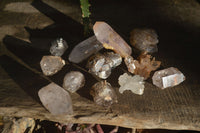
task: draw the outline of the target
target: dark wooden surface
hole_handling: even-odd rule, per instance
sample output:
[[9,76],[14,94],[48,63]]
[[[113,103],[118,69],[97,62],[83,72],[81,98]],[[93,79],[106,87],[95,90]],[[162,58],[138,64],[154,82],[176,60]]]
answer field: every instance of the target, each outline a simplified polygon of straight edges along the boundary
[[[65,7],[74,7],[76,10],[71,14],[81,13],[76,3],[65,4],[61,3],[53,4],[47,0],[45,2],[55,7],[53,9],[44,3],[31,3],[37,10],[31,8],[32,12],[25,13],[25,7],[23,14],[18,11],[5,11],[5,7],[10,3],[3,1],[4,6],[2,6],[3,11],[0,15],[2,21],[0,23],[1,29],[5,31],[0,33],[1,41],[0,72],[0,115],[7,116],[30,117],[55,121],[66,123],[66,122],[75,123],[96,123],[112,125],[117,125],[132,128],[157,128],[187,130],[200,130],[200,101],[199,62],[199,58],[198,54],[199,48],[198,16],[200,11],[198,2],[193,1],[187,4],[187,1],[159,2],[158,0],[152,1],[154,4],[135,2],[132,6],[128,0],[127,3],[112,3],[112,12],[109,8],[109,4],[105,6],[102,2],[93,3],[93,12],[92,21],[99,20],[104,20],[110,24],[128,41],[129,32],[132,28],[139,27],[150,27],[155,28],[159,36],[159,52],[154,56],[163,62],[161,68],[173,66],[178,68],[186,75],[186,81],[175,87],[162,90],[152,85],[151,78],[145,84],[145,90],[143,96],[135,95],[128,91],[123,94],[119,94],[118,89],[119,86],[117,82],[119,75],[123,73],[126,68],[122,65],[114,70],[108,81],[115,87],[119,102],[115,104],[109,109],[98,106],[94,104],[89,93],[90,88],[97,80],[84,70],[72,64],[67,64],[61,72],[51,77],[44,77],[41,73],[39,62],[42,56],[49,54],[47,50],[50,41],[55,38],[61,36],[69,42],[69,49],[63,58],[67,59],[70,50],[79,42],[84,39],[82,32],[82,24],[70,19],[70,12],[61,10]],[[86,77],[86,86],[75,94],[71,94],[73,103],[74,115],[70,116],[53,116],[42,106],[37,95],[37,90],[51,82],[55,82],[61,86],[64,74],[71,70],[78,70],[84,73]],[[170,10],[163,13],[161,17],[157,18],[160,14],[161,7]],[[191,11],[192,15],[184,14],[186,6],[188,11]],[[72,15],[75,20],[81,20],[79,15]],[[103,9],[109,16],[105,15],[100,9]],[[170,17],[174,10],[180,13],[175,13]],[[117,8],[121,8],[121,13],[118,12]],[[84,63],[78,65],[84,68]],[[26,1],[26,4],[30,5],[30,1]],[[131,16],[134,10],[136,15]],[[194,19],[195,14],[198,19]],[[182,15],[182,20],[178,19]],[[184,21],[184,25],[179,25]],[[28,27],[25,32],[24,27]],[[62,15],[60,11],[65,12]],[[149,21],[145,20],[149,17]],[[158,9],[157,5],[161,6]],[[119,13],[114,13],[113,10]],[[170,20],[173,17],[174,21]],[[59,11],[54,10],[55,8]]]

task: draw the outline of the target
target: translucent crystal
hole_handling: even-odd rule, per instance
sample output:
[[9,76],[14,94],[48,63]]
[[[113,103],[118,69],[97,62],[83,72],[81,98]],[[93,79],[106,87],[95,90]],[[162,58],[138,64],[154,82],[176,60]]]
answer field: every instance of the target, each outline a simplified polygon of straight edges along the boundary
[[114,103],[117,103],[117,96],[115,92],[110,83],[109,83],[105,81],[100,81],[93,85],[91,90],[90,93],[93,97],[95,103],[102,106],[110,106]]
[[43,56],[42,61],[41,59],[40,64],[43,74],[48,76],[52,75],[56,73],[60,70],[62,69],[62,68],[65,64],[65,62],[61,57],[57,56]]
[[94,74],[100,78],[105,79],[109,77],[111,73],[111,68],[109,64],[107,63],[106,62],[106,57],[104,55],[100,54],[96,54],[96,55],[90,58],[88,62],[87,67],[89,68],[89,72],[93,74]]
[[83,41],[76,45],[72,51],[69,56],[69,61],[73,62],[74,63],[79,63],[86,59],[93,54],[96,53],[103,48],[103,46],[96,38],[96,36],[93,36]]
[[64,39],[63,41],[63,38],[59,38],[51,42],[50,53],[55,56],[62,56],[68,47],[67,43]]
[[166,88],[175,86],[179,84],[185,80],[185,76],[176,68],[172,67],[158,71],[155,72],[152,78],[153,84],[162,89],[165,89]]
[[106,56],[106,57],[111,68],[114,68],[120,65],[122,61],[122,57],[118,54],[113,52],[107,52],[103,54]]
[[131,47],[121,38],[119,34],[118,34],[106,23],[101,21],[97,21],[93,27],[94,33],[98,40],[103,44],[104,48],[113,50],[117,53],[121,55],[119,56],[125,57],[131,55],[132,51]]
[[140,75],[135,75],[133,76],[129,75],[126,73],[125,73],[119,77],[118,82],[120,86],[119,91],[121,93],[122,93],[126,90],[130,90],[135,94],[142,95],[144,91],[145,86],[144,85],[145,82],[142,80],[145,78],[138,76]]
[[126,65],[128,69],[128,71],[134,74],[139,75],[143,77],[144,77],[145,81],[150,75],[151,71],[153,71],[160,67],[161,62],[159,61],[155,61],[155,58],[152,58],[152,56],[147,54],[142,54],[139,56],[139,60],[134,60],[133,57],[129,56],[124,59]]
[[68,73],[67,73],[64,78],[63,83],[63,88],[66,90],[70,91],[72,93],[76,92],[77,90],[84,86],[85,82],[85,78],[83,74],[81,72],[77,71],[72,71]]
[[90,58],[88,62],[87,67],[89,68],[89,72],[93,74],[94,74],[100,78],[105,79],[109,77],[111,73],[111,70],[121,64],[122,60],[121,56],[118,54],[111,52],[107,52],[103,54],[97,54]]
[[158,36],[156,32],[154,31],[156,30],[150,29],[134,29],[134,31],[133,29],[131,33],[130,40],[131,44],[137,49],[143,52],[153,53],[158,51],[157,44],[159,42],[158,40]]
[[38,93],[40,99],[45,108],[51,113],[55,115],[68,115],[73,114],[72,101],[70,96],[69,93],[62,88],[56,84],[54,83],[50,83],[50,84],[40,89]]

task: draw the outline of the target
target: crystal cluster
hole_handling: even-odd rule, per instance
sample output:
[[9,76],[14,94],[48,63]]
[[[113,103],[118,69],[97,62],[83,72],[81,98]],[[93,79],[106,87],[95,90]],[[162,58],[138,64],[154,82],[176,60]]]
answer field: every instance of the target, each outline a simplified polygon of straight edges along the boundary
[[105,79],[109,77],[111,73],[111,70],[121,64],[122,60],[121,56],[118,54],[112,52],[108,52],[104,54],[97,54],[89,59],[87,66],[89,68],[89,72],[93,74],[94,74],[100,78]]
[[159,42],[158,40],[158,36],[155,31],[156,30],[150,29],[136,29],[132,30],[130,38],[130,42],[134,47],[142,52],[144,52],[153,53],[158,51],[157,44]]
[[40,89],[38,93],[40,99],[45,108],[51,113],[55,115],[69,115],[73,114],[72,101],[70,96],[69,93],[59,86],[54,83],[50,83],[50,84]]
[[120,86],[119,91],[121,93],[122,93],[126,90],[130,90],[134,93],[140,95],[142,95],[144,91],[145,85],[144,87],[144,82],[143,80],[144,78],[138,75],[134,75],[134,76],[129,75],[126,73],[125,73],[119,77],[118,82]]
[[62,56],[68,47],[67,43],[64,39],[63,41],[63,38],[59,38],[51,42],[50,53],[54,56]]
[[68,73],[67,73],[64,78],[63,83],[63,88],[66,90],[70,91],[72,93],[76,92],[77,90],[84,86],[85,82],[85,78],[83,74],[81,72],[77,71],[72,71]]
[[129,56],[124,59],[126,65],[128,69],[128,71],[134,74],[139,75],[142,77],[144,77],[145,81],[150,75],[151,71],[153,71],[160,67],[161,62],[159,61],[155,61],[155,58],[152,59],[152,56],[147,54],[142,54],[139,56],[139,60],[134,60],[133,57]]
[[96,38],[96,36],[93,36],[81,42],[75,46],[70,54],[68,59],[70,59],[68,60],[74,63],[79,63],[86,59],[93,54],[97,53],[97,52],[103,48],[103,46]]
[[107,23],[100,21],[98,21],[94,24],[93,29],[94,33],[98,40],[103,44],[104,48],[113,50],[117,53],[120,54],[121,57],[126,57],[131,55],[132,51],[131,47],[121,38],[119,34],[117,34]]
[[42,61],[41,59],[40,64],[43,74],[48,76],[53,75],[62,69],[62,68],[65,64],[65,62],[61,57],[57,56],[43,56]]
[[100,81],[93,85],[91,90],[90,93],[93,97],[95,103],[99,105],[107,107],[112,105],[113,103],[117,103],[117,96],[115,92],[110,83],[109,83],[105,81]]
[[155,72],[152,78],[153,82],[153,84],[162,89],[165,89],[166,88],[175,86],[179,84],[185,80],[185,76],[176,68],[172,67],[158,71]]

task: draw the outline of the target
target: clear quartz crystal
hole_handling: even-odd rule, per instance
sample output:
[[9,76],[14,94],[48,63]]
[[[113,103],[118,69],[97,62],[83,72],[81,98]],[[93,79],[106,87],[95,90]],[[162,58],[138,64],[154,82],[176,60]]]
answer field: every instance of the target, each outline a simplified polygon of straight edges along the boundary
[[41,62],[40,60],[40,64],[43,74],[49,76],[53,75],[62,69],[62,68],[65,64],[65,62],[61,57],[57,56],[43,56]]
[[111,70],[121,64],[122,60],[122,57],[118,54],[111,52],[107,52],[103,54],[97,54],[90,58],[88,62],[87,67],[89,68],[89,72],[93,74],[94,74],[100,78],[105,79],[109,77],[111,73]]
[[108,61],[111,68],[114,68],[120,65],[122,61],[122,57],[118,54],[113,52],[107,52],[103,54],[106,56],[107,60],[111,60],[109,61]]
[[70,96],[69,93],[62,88],[56,84],[54,83],[50,83],[50,84],[40,89],[38,93],[40,99],[45,108],[51,113],[55,115],[69,115],[73,114],[72,101]]
[[66,90],[70,91],[72,93],[76,92],[77,90],[84,86],[85,82],[85,78],[83,74],[81,72],[77,71],[72,71],[68,73],[67,73],[64,78],[63,83],[63,88]]
[[51,42],[50,53],[55,56],[62,56],[67,49],[68,47],[67,43],[64,39],[63,41],[63,38],[59,38]]
[[74,63],[79,63],[86,59],[93,54],[97,53],[97,52],[103,48],[103,46],[96,38],[96,36],[93,36],[81,42],[75,46],[69,56],[69,61],[70,61]]
[[185,80],[185,76],[176,68],[172,67],[158,71],[155,72],[152,78],[153,84],[162,89],[165,89],[166,88],[175,86],[179,84]]
[[126,90],[130,90],[135,94],[142,95],[144,91],[145,86],[144,85],[145,82],[144,81],[143,82],[144,78],[139,76],[140,75],[135,75],[133,76],[129,75],[126,73],[125,73],[119,77],[118,82],[120,86],[119,91],[121,93],[122,93]]
[[91,90],[90,93],[93,97],[95,103],[99,105],[107,107],[112,105],[113,103],[117,103],[117,96],[114,90],[111,85],[111,84],[106,81],[100,81],[93,85]]

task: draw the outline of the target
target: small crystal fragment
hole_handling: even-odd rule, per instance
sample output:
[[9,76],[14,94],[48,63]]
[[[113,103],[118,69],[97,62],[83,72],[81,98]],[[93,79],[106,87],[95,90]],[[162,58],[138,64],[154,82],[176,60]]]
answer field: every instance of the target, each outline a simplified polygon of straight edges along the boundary
[[94,74],[100,78],[105,79],[109,77],[111,73],[111,70],[121,64],[122,60],[121,56],[118,54],[111,52],[107,52],[102,55],[103,54],[97,54],[89,59],[87,66],[89,68],[89,72],[93,74]]
[[157,44],[159,42],[158,40],[158,36],[155,31],[156,30],[150,29],[136,29],[132,30],[130,38],[130,42],[134,47],[142,52],[144,52],[153,53],[158,51]]
[[93,85],[91,90],[90,93],[93,97],[95,103],[99,105],[107,107],[112,105],[113,103],[117,103],[117,96],[115,92],[110,83],[109,83],[105,81],[100,81]]
[[66,90],[70,91],[72,93],[76,92],[76,91],[84,86],[85,82],[85,78],[83,74],[81,72],[77,71],[72,71],[68,73],[67,73],[64,78],[63,83],[63,88]]
[[114,68],[120,65],[122,61],[122,57],[118,54],[113,52],[107,52],[103,55],[105,55],[111,68]]
[[97,21],[93,27],[94,33],[98,40],[103,44],[104,48],[113,50],[117,53],[121,55],[119,56],[125,57],[130,56],[132,52],[132,51],[131,47],[121,38],[119,34],[118,34],[106,23],[101,21]]
[[67,43],[64,39],[63,41],[63,38],[59,38],[51,42],[50,53],[55,56],[62,56],[68,47]]
[[93,54],[96,53],[103,48],[103,46],[96,38],[96,36],[93,36],[81,42],[75,46],[69,56],[69,61],[73,62],[74,63],[79,63],[81,62]]
[[121,93],[122,93],[126,90],[131,90],[133,94],[134,93],[140,95],[142,95],[144,91],[145,86],[144,85],[145,82],[142,80],[145,78],[138,76],[140,75],[135,75],[133,76],[129,75],[126,73],[125,73],[119,77],[118,82],[120,86],[119,91]]
[[175,86],[179,84],[185,80],[185,77],[177,68],[171,67],[166,69],[160,70],[155,72],[152,78],[153,84],[162,89],[165,89],[166,88]]
[[56,84],[54,83],[50,83],[50,84],[40,89],[38,93],[40,99],[45,108],[51,113],[55,115],[69,115],[73,114],[72,101],[70,96],[69,93],[62,88]]
[[150,75],[151,71],[153,71],[160,67],[161,62],[159,61],[155,61],[155,58],[152,59],[152,56],[147,54],[141,54],[139,57],[139,62],[138,60],[134,60],[133,57],[129,56],[124,59],[126,65],[128,69],[128,71],[134,74],[139,75],[143,77],[144,77],[145,81]]
[[40,61],[40,65],[42,70],[44,74],[45,75],[49,76],[54,74],[58,72],[58,71],[62,69],[62,68],[65,64],[65,62],[61,57],[57,56],[43,56],[42,60]]

